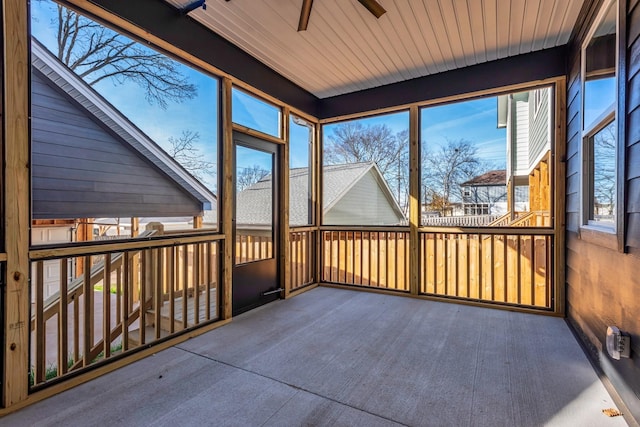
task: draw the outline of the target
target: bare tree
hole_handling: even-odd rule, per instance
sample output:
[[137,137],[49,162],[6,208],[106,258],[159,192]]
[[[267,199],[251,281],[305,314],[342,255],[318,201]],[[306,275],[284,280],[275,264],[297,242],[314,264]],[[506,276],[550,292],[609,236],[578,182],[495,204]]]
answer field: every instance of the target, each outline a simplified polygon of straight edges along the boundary
[[202,181],[206,175],[213,175],[215,172],[214,163],[206,160],[202,156],[199,149],[195,144],[200,138],[200,133],[186,130],[178,137],[169,136],[168,141],[170,145],[168,152],[172,157],[193,175],[197,178]]
[[265,170],[261,166],[256,164],[250,167],[246,167],[241,169],[237,174],[236,181],[236,185],[237,191],[242,191],[249,187],[258,182],[269,174],[269,171]]
[[395,136],[387,125],[364,125],[358,122],[348,122],[337,125],[333,134],[329,139],[329,143],[325,145],[324,154],[325,161],[329,164],[335,164],[371,161],[376,163],[382,174],[385,175],[396,166],[401,149]]
[[391,129],[386,124],[376,125],[367,125],[357,122],[348,122],[337,125],[324,148],[324,160],[326,164],[337,164],[361,162],[375,162],[390,188],[395,195],[397,200],[406,213],[408,204],[408,131],[402,131],[394,135]]
[[615,122],[613,122],[593,136],[593,196],[594,210],[593,214],[612,216],[614,213],[617,189],[616,180],[616,149]]
[[477,150],[469,141],[461,139],[459,140],[448,140],[445,145],[437,146],[430,150],[425,150],[422,160],[422,189],[423,201],[433,210],[445,214],[450,209],[453,202],[461,200],[462,196],[460,184],[478,175],[482,167],[477,155]]
[[134,82],[144,90],[146,99],[151,104],[156,104],[165,110],[169,101],[178,102],[196,97],[197,87],[188,81],[178,68],[178,63],[165,55],[156,52],[62,6],[57,4],[56,17],[52,20],[57,32],[57,57],[91,86],[108,78],[117,86],[127,81]]

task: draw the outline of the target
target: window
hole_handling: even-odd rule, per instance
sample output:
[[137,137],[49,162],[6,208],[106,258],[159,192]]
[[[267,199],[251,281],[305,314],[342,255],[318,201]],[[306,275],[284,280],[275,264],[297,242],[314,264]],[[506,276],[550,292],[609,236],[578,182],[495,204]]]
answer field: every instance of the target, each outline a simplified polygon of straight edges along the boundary
[[584,44],[582,52],[582,69],[584,88],[582,125],[583,135],[583,224],[595,226],[610,231],[615,231],[617,179],[617,147],[616,109],[617,93],[616,89],[617,63],[616,53],[617,39],[617,1],[606,1]]
[[551,226],[551,154],[553,149],[552,114],[552,88],[548,86],[524,91],[425,107],[420,111],[421,135],[421,226],[459,226],[463,225],[486,226]]
[[322,172],[323,192],[323,224],[330,225],[406,225],[408,213],[409,153],[409,113],[404,111],[396,113],[376,116],[324,125],[323,130],[323,168]]
[[289,200],[289,206],[290,210],[289,219],[290,226],[303,226],[312,224],[313,220],[312,209],[312,196],[313,174],[312,165],[314,138],[314,125],[299,117],[292,114],[290,120],[289,169],[290,167],[289,186],[290,191]]
[[275,137],[281,137],[281,112],[280,108],[266,102],[235,87],[232,90],[232,121],[238,124]]

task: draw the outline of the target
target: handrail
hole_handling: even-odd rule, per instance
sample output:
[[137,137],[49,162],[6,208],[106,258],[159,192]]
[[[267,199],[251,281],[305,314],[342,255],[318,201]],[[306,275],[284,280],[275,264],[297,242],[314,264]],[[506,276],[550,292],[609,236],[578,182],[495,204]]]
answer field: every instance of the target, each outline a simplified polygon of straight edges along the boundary
[[197,243],[211,242],[221,240],[225,240],[226,236],[215,230],[215,234],[208,234],[201,233],[190,236],[162,236],[160,237],[139,235],[138,240],[141,236],[149,240],[143,240],[123,241],[115,243],[103,243],[72,246],[54,247],[49,247],[40,249],[36,249],[29,251],[29,256],[32,261],[60,258],[74,256],[91,255],[95,255],[133,250],[139,250],[163,247],[176,246]]
[[509,211],[503,215],[488,224],[488,226],[495,227],[505,226],[508,225],[511,220],[511,212]]

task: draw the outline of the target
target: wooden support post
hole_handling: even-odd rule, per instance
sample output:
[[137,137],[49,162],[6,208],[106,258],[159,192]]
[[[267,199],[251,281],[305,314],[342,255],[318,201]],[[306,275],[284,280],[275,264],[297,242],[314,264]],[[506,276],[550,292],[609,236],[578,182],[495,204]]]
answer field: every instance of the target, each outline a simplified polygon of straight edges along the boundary
[[566,78],[557,79],[555,87],[555,115],[554,119],[555,131],[555,150],[552,165],[552,179],[551,188],[555,189],[552,197],[554,234],[553,251],[553,290],[554,300],[552,305],[555,313],[559,315],[564,315],[566,310],[565,303],[565,231],[566,163]]
[[412,295],[417,295],[419,292],[420,274],[419,269],[419,236],[418,229],[420,225],[420,155],[419,132],[419,108],[415,105],[410,108],[410,136],[409,141],[410,145],[409,158],[410,167],[409,184],[409,223],[410,227],[409,246],[409,270],[410,284],[409,288]]
[[8,407],[26,399],[28,395],[28,386],[30,322],[29,315],[30,308],[29,287],[29,260],[28,256],[30,215],[29,182],[30,177],[29,166],[29,78],[30,74],[28,22],[28,3],[23,0],[4,0],[2,4],[3,58],[2,83],[4,96],[1,113],[4,118],[0,132],[4,131],[3,142],[5,163],[4,184],[5,215],[6,281],[3,312],[4,316],[4,358],[2,392],[3,407]]
[[224,78],[222,82],[222,101],[221,106],[222,118],[223,146],[221,151],[222,181],[221,230],[225,236],[222,273],[221,300],[221,318],[224,320],[232,317],[232,289],[233,247],[234,247],[232,218],[233,218],[233,196],[234,194],[233,183],[234,172],[233,167],[233,152],[234,148],[232,122],[232,81],[228,78]]
[[[131,290],[132,288],[132,295],[130,295],[130,303],[132,304],[139,301],[140,295],[140,279],[139,281],[140,273],[140,254],[134,252],[131,256],[131,261],[129,267]],[[139,218],[133,217],[131,220],[131,237],[134,238],[139,235],[139,229],[140,225]],[[129,309],[131,312],[131,307]]]
[[203,226],[203,216],[194,216],[193,219],[193,228],[196,229],[201,229]]
[[318,123],[315,128],[314,139],[314,143],[312,148],[313,156],[310,167],[312,174],[312,197],[313,223],[316,227],[314,232],[315,236],[314,246],[310,261],[312,264],[312,273],[315,283],[321,282],[323,257],[324,256],[323,247],[323,236],[319,229],[322,219],[323,212],[322,191],[322,128]]
[[284,298],[288,297],[291,291],[291,262],[291,254],[289,242],[290,238],[289,219],[289,156],[290,148],[289,109],[285,107],[282,112],[282,135],[286,142],[285,144],[280,146],[279,154],[280,174],[280,186],[279,205],[280,213],[279,218],[280,232],[279,241],[280,261],[279,259],[281,275],[280,279],[281,287],[284,288]]

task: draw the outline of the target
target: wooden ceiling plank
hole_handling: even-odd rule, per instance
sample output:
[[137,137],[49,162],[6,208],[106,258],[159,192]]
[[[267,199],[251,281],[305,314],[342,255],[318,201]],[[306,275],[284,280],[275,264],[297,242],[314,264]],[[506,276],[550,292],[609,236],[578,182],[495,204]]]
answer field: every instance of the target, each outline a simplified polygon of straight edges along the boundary
[[525,17],[525,0],[511,0],[511,4],[509,18],[509,49],[508,53],[510,57],[519,54],[522,38],[522,34]]
[[[193,10],[190,16],[293,82],[321,98],[362,90],[554,46],[565,43],[579,13],[581,0],[415,0],[407,1],[377,0],[387,12],[378,20],[355,0],[234,0],[230,2],[219,0],[213,8]],[[313,6],[306,31],[296,32],[304,2]],[[190,0],[164,0],[176,7],[181,7]]]
[[444,20],[441,14],[440,8],[437,2],[430,1],[425,3],[424,3],[427,14],[433,30],[434,36],[443,55],[443,64],[446,70],[456,69],[456,64],[454,58],[454,53],[448,38]]
[[477,63],[485,62],[487,59],[487,55],[485,41],[484,12],[482,2],[477,0],[467,0],[467,6],[469,15],[471,30],[471,37],[473,41],[474,52]]
[[487,62],[498,58],[497,15],[497,7],[496,0],[482,0],[484,8],[484,12],[483,14],[484,18],[485,40]]
[[389,34],[388,40],[393,48],[399,55],[404,64],[404,66],[411,74],[412,79],[424,75],[423,66],[424,62],[422,58],[421,53],[414,42],[411,32],[415,28],[407,29],[407,22],[403,20],[397,4],[395,4],[389,10],[391,11],[385,15],[385,19],[380,21],[381,26],[385,34]]
[[455,10],[451,0],[437,0],[438,6],[440,10],[440,13],[444,22],[444,26],[447,37],[453,56],[453,58],[456,68],[460,68],[468,65],[465,59],[466,57],[460,35],[460,30],[459,28]]
[[561,30],[562,24],[565,20],[565,16],[567,12],[569,6],[569,2],[564,2],[556,1],[554,6],[554,10],[550,19],[548,28],[547,33],[547,37],[543,48],[553,47],[558,39],[557,35]]
[[[314,58],[314,61],[327,61],[335,64],[339,62],[335,57],[327,56],[327,49],[319,49],[315,43],[307,43],[306,38],[310,36],[306,33],[301,34],[297,33],[294,20],[285,19],[280,21],[268,9],[269,3],[256,3],[254,8],[248,9],[239,4],[230,7],[223,20],[218,8],[214,11],[203,11],[194,15],[197,20],[201,15],[207,20],[203,23],[211,28],[215,28],[219,34],[231,41],[242,46],[244,50],[275,70],[280,72],[295,83],[313,92],[317,91],[319,87],[329,87],[337,81],[346,82],[354,80],[354,76],[344,73],[349,67],[337,66],[324,70],[313,66],[310,61],[301,61],[296,58],[303,57]],[[362,86],[352,85],[347,90],[360,90]],[[255,22],[254,15],[262,16],[259,24]],[[291,11],[296,15],[298,5]],[[278,37],[283,31],[287,37]],[[288,73],[283,73],[281,69],[286,69]],[[276,30],[274,35],[269,28]],[[295,51],[297,55],[290,54]]]
[[465,62],[466,65],[473,65],[478,63],[472,32],[471,19],[467,1],[458,0],[454,4],[455,14],[457,18],[457,26],[462,46],[464,52]]
[[438,72],[446,71],[445,60],[441,49],[436,37],[425,6],[423,2],[407,2],[416,19],[417,25],[424,40],[426,45],[429,46],[430,52],[433,59],[433,64],[437,71]]
[[403,23],[405,23],[406,31],[412,42],[416,52],[419,54],[422,61],[422,67],[426,68],[429,74],[433,74],[434,72],[438,72],[429,44],[423,36],[423,33],[420,28],[421,26],[418,22],[417,18],[412,8],[412,3],[408,2],[404,2],[396,4],[398,11]]
[[509,46],[511,6],[510,2],[503,2],[496,8],[497,16],[497,20],[496,24],[497,32],[497,55],[498,59],[507,57],[509,54]]
[[[344,60],[358,61],[360,71],[364,80],[375,86],[382,85],[389,82],[382,77],[390,73],[386,60],[368,40],[370,36],[367,31],[354,25],[340,7],[332,4],[318,2],[317,8],[321,16],[317,28],[314,28],[314,34],[318,39],[327,37],[327,29],[336,49],[340,46],[349,57]],[[327,42],[318,40],[318,44],[322,45]]]
[[352,22],[355,27],[361,26],[361,31],[366,28],[371,36],[367,41],[374,46],[378,46],[390,62],[392,75],[403,80],[413,78],[407,70],[403,62],[398,53],[388,41],[387,36],[380,30],[381,26],[379,22],[388,19],[386,14],[378,20],[369,14],[364,14],[360,12],[360,6],[356,3],[352,1],[338,1],[338,3],[347,16],[353,16]]
[[544,47],[547,36],[548,23],[550,22],[556,0],[540,0],[539,13],[534,34],[534,38],[531,49],[533,51],[543,49]]

